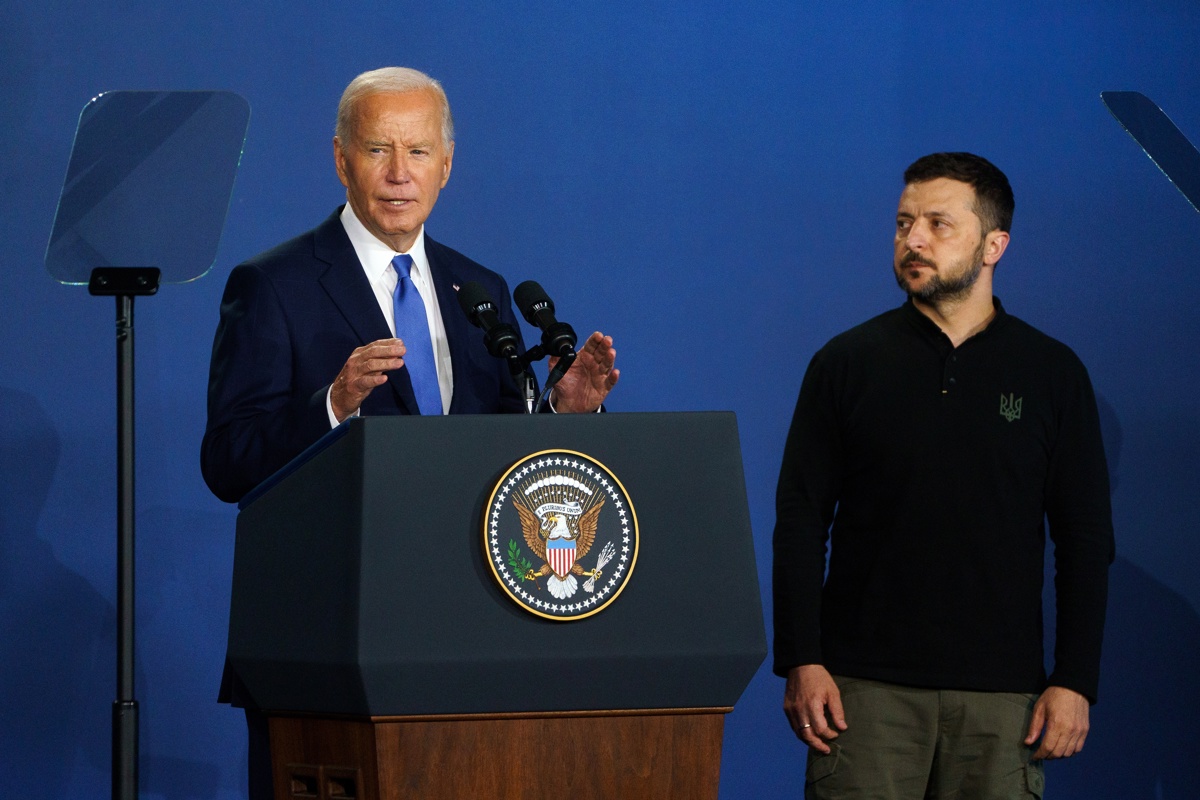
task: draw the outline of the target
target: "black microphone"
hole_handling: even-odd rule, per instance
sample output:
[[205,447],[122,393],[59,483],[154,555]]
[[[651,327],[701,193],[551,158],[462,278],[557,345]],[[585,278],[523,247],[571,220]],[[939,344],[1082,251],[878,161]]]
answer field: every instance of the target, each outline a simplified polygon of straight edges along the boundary
[[477,282],[473,281],[463,284],[458,292],[459,304],[473,325],[483,330],[485,346],[491,355],[501,358],[513,358],[519,355],[519,340],[516,330],[509,324],[501,321],[495,304],[485,288]]
[[547,355],[573,360],[576,354],[574,349],[577,339],[575,332],[569,324],[556,320],[554,304],[540,285],[534,281],[526,281],[515,288],[513,297],[518,307],[526,321],[542,330],[542,347]]

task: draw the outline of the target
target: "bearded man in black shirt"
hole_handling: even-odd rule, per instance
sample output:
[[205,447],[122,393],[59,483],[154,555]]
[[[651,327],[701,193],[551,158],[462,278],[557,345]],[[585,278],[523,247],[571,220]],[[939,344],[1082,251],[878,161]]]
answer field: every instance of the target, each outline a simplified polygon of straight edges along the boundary
[[[796,734],[810,747],[806,796],[820,798],[1041,797],[1043,759],[1069,757],[1082,749],[1097,688],[1109,566],[1114,553],[1107,473],[1094,394],[1085,368],[1070,349],[1007,313],[992,292],[993,273],[1009,242],[1014,199],[1007,177],[989,161],[969,153],[938,153],[919,159],[906,170],[894,241],[894,276],[908,296],[906,303],[834,338],[815,355],[804,378],[787,442],[779,482],[774,540],[775,672],[787,678],[783,708]],[[1055,545],[1057,624],[1053,671],[1047,677],[1042,654],[1042,579],[1046,523]]]

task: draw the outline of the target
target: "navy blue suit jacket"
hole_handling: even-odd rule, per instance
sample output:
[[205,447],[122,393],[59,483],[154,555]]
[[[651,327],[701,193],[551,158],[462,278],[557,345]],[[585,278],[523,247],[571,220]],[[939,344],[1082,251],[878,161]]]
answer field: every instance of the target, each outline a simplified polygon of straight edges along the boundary
[[[200,463],[205,481],[218,498],[233,503],[331,429],[325,404],[329,386],[355,348],[392,335],[341,221],[339,208],[317,228],[247,261],[232,270],[225,289],[212,355],[208,395],[208,416]],[[425,245],[450,351],[455,382],[450,414],[521,412],[524,404],[505,362],[487,353],[481,331],[473,327],[458,305],[457,288],[470,281],[482,283],[497,304],[500,318],[519,331],[505,279],[463,255],[426,237]],[[388,382],[374,390],[360,408],[363,415],[397,415],[413,413],[416,406],[407,367],[388,375]]]

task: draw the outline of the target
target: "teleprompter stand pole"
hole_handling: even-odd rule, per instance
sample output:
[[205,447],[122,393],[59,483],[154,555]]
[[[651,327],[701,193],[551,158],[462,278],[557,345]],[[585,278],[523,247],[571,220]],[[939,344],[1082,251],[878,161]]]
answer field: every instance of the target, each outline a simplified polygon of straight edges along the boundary
[[136,800],[138,795],[138,707],[134,695],[134,628],[135,548],[134,525],[135,518],[134,465],[134,332],[133,325],[134,297],[153,295],[158,291],[160,269],[152,267],[132,268],[105,267],[92,270],[89,283],[89,293],[96,296],[115,296],[116,302],[117,388],[117,699],[113,705],[112,794],[113,800]]

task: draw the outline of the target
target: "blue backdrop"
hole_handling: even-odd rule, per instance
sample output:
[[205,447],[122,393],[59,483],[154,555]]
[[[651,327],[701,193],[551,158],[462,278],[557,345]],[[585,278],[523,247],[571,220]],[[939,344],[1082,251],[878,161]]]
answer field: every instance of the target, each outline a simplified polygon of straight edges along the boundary
[[[344,198],[330,158],[334,109],[342,87],[359,71],[389,64],[415,65],[444,81],[459,125],[454,174],[429,225],[433,235],[510,277],[542,281],[576,329],[614,334],[623,378],[609,405],[616,410],[732,409],[738,414],[767,621],[774,484],[795,396],[808,358],[828,337],[902,300],[890,274],[891,229],[904,166],[927,151],[962,148],[985,154],[1009,174],[1018,196],[1013,240],[995,278],[1007,309],[1076,348],[1100,393],[1113,472],[1117,542],[1100,700],[1084,753],[1047,771],[1053,797],[1190,797],[1200,784],[1197,667],[1200,662],[1200,543],[1194,535],[1200,484],[1200,322],[1194,310],[1200,218],[1110,116],[1098,98],[1103,89],[1138,89],[1157,101],[1192,139],[1200,137],[1200,8],[1189,0],[1075,3],[784,2],[547,2],[341,3],[4,1],[0,37],[0,189],[5,242],[0,387],[0,774],[31,798],[106,797],[109,777],[109,706],[114,696],[115,450],[113,303],[51,281],[42,264],[79,109],[99,91],[118,89],[233,89],[254,108],[222,247],[210,275],[138,302],[138,699],[143,703],[142,782],[144,797],[233,798],[244,792],[242,715],[214,703],[227,623],[235,510],[210,496],[197,470],[209,352],[223,282],[234,263],[318,223]],[[727,721],[721,788],[723,798],[796,797],[804,753],[779,712],[782,683],[763,668]]]

